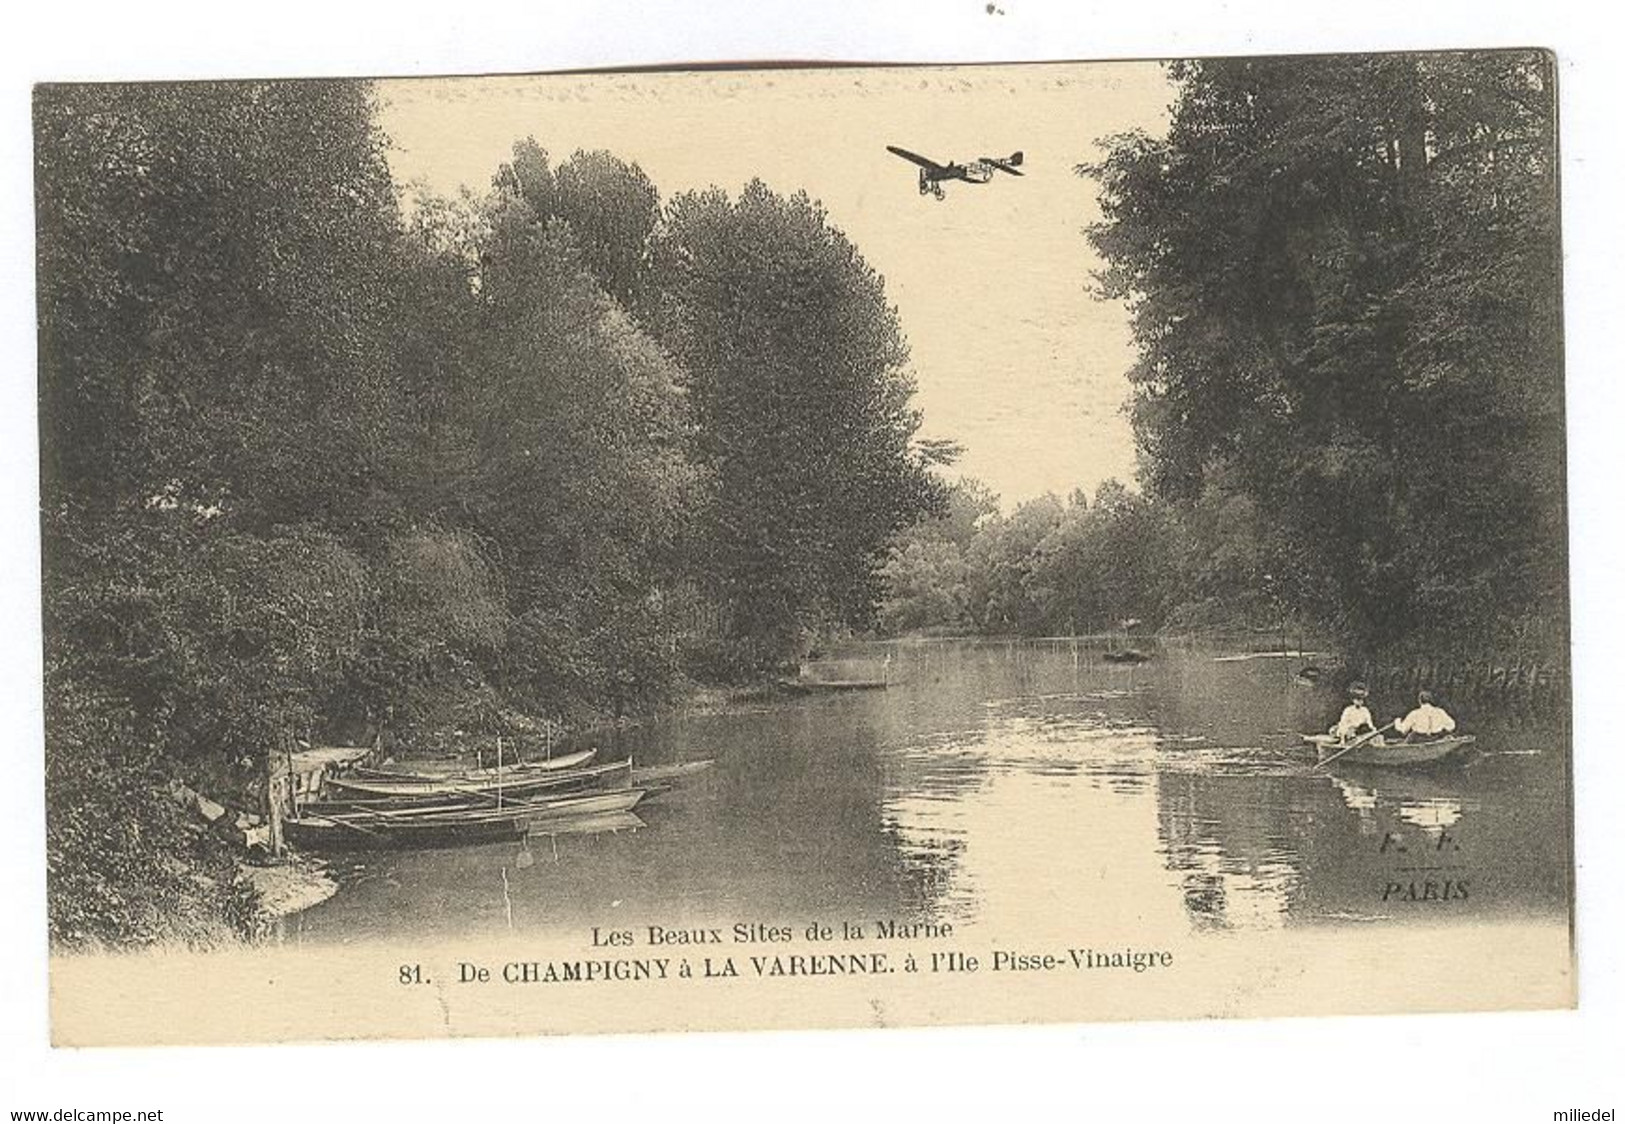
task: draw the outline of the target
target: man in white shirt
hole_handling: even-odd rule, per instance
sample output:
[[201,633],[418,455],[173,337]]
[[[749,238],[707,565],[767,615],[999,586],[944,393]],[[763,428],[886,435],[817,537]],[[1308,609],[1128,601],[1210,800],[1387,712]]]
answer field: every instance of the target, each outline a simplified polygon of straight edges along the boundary
[[1412,739],[1437,737],[1453,732],[1456,728],[1456,722],[1446,711],[1435,705],[1432,694],[1425,689],[1418,693],[1418,706],[1404,717],[1396,720],[1394,729]]
[[1367,689],[1362,682],[1354,682],[1349,687],[1350,702],[1343,711],[1337,723],[1331,728],[1330,733],[1341,741],[1347,741],[1375,730],[1374,722],[1367,704]]

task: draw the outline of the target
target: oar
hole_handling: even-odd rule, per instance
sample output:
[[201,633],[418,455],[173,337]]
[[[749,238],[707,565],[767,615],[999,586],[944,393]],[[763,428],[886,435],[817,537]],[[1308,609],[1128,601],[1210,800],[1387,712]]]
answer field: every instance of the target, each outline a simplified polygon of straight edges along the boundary
[[1317,763],[1316,768],[1321,768],[1345,754],[1365,744],[1394,726],[1398,719],[1373,732],[1358,739],[1329,757]]

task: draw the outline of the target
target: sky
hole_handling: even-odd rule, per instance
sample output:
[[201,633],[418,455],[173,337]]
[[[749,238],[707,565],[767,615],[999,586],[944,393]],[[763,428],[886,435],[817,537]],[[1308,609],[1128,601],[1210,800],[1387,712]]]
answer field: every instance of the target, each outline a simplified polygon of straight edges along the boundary
[[[1105,478],[1134,479],[1133,437],[1124,410],[1133,355],[1125,308],[1090,295],[1090,273],[1100,265],[1082,232],[1098,215],[1095,184],[1073,169],[1100,156],[1099,139],[1133,129],[1164,130],[1172,91],[1158,63],[1132,63],[640,73],[400,80],[381,83],[382,127],[392,140],[391,169],[400,184],[419,183],[440,194],[484,190],[516,141],[531,135],[559,162],[578,149],[606,149],[644,169],[665,197],[714,184],[735,194],[753,177],[784,194],[806,189],[883,278],[910,345],[923,437],[952,438],[966,447],[955,471],[987,482],[1007,507],[1049,492],[1092,491]],[[943,202],[918,194],[915,167],[885,151],[890,143],[942,162],[1025,152],[1022,178],[1002,176],[988,185],[948,184]]]

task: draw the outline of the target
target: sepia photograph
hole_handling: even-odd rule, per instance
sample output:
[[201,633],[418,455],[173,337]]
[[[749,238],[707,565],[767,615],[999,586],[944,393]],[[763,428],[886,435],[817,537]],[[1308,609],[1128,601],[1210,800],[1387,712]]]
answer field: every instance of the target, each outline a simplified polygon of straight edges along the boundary
[[42,83],[33,96],[47,897],[52,1042],[86,1046],[1564,1009],[1576,1004],[1572,711],[1557,57],[1536,48],[986,65],[761,65],[430,77]]

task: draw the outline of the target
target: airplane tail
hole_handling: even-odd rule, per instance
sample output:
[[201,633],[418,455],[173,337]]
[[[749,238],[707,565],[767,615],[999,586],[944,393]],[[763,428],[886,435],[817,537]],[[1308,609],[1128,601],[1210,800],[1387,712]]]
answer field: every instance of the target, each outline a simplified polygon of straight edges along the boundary
[[1023,152],[1018,150],[1009,157],[1006,162],[1013,166],[1020,166],[1023,162]]

